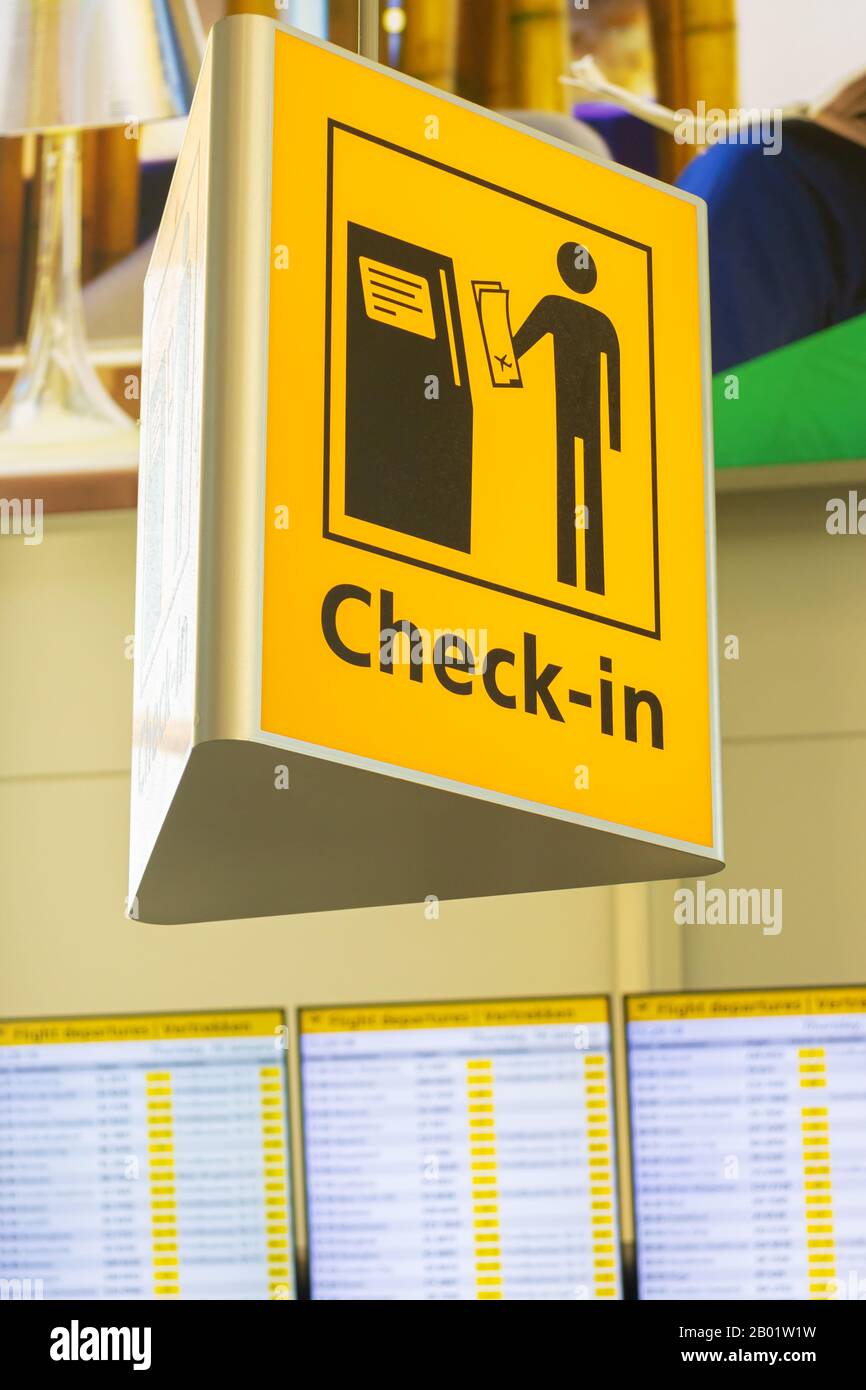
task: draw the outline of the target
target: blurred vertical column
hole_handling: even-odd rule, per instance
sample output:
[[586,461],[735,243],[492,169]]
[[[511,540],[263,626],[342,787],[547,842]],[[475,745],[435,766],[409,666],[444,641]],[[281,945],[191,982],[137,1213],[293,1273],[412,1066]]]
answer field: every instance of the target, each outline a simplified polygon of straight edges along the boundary
[[381,0],[358,0],[358,53],[374,61],[378,61],[380,57],[380,17],[382,8]]
[[458,93],[466,99],[491,108],[508,108],[514,106],[511,15],[512,0],[463,0],[459,6],[456,68]]
[[353,51],[357,51],[358,35],[358,8],[359,0],[330,0],[328,7],[328,39],[333,43]]
[[534,110],[567,111],[570,104],[568,90],[558,80],[567,72],[570,53],[568,0],[511,0],[510,15],[514,106],[519,109]]
[[402,46],[401,67],[404,73],[446,91],[453,92],[456,88],[458,19],[459,9],[458,0],[406,0],[406,23]]
[[[737,106],[737,53],[736,0],[649,0],[656,68],[658,100],[665,105],[694,112],[700,100],[708,107],[718,107],[726,112]],[[659,135],[661,176],[672,181],[696,152],[692,146],[677,144],[672,136]]]
[[24,319],[18,315],[18,283],[21,264],[22,224],[24,213],[24,186],[22,178],[22,140],[17,138],[0,140],[0,243],[0,343],[11,344],[21,336]]
[[137,243],[139,204],[139,146],[140,128],[131,120],[126,126],[94,132],[95,138],[95,235],[92,258],[92,274],[97,275],[109,269],[133,250]]

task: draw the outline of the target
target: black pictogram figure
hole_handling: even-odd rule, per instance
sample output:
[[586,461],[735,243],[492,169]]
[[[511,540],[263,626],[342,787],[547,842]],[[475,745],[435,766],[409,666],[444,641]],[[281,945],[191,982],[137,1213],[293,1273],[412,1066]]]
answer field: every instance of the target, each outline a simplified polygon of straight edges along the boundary
[[[577,585],[575,502],[575,439],[583,444],[584,500],[588,522],[584,531],[585,585],[590,592],[605,594],[601,459],[601,355],[607,358],[609,436],[611,449],[619,453],[621,444],[619,341],[612,323],[603,313],[589,305],[562,295],[545,295],[514,335],[514,352],[518,360],[548,333],[554,341],[557,453],[557,573],[560,583]],[[588,250],[576,243],[565,243],[558,252],[557,265],[564,283],[577,294],[590,294],[597,281],[597,268]]]
[[473,409],[452,260],[448,257],[357,224],[348,223],[346,413],[346,512],[354,517],[467,553],[471,543]]

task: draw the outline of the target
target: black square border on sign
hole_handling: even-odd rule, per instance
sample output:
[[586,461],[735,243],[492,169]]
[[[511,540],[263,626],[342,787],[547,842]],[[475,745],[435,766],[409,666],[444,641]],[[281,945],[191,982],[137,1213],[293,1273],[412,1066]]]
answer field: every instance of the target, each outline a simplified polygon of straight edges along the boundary
[[[458,169],[332,118],[328,118],[326,240],[325,331],[324,462],[323,538],[506,594],[609,626],[659,640],[661,636],[658,501],[654,351],[654,322],[651,247],[624,235],[604,228],[532,198],[504,188],[490,181]],[[329,512],[330,460],[331,364],[333,220],[334,134],[337,129],[462,179],[643,251],[647,259],[649,358],[649,378],[653,528],[654,598],[655,625],[651,629],[601,615],[555,600],[536,595],[344,535],[331,529]]]

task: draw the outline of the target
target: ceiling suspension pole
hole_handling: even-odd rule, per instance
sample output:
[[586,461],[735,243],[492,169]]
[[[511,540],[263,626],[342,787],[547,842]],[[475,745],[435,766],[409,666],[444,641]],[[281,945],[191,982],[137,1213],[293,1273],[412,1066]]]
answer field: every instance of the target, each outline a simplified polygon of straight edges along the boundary
[[379,58],[379,0],[358,0],[358,51],[360,55],[377,62]]

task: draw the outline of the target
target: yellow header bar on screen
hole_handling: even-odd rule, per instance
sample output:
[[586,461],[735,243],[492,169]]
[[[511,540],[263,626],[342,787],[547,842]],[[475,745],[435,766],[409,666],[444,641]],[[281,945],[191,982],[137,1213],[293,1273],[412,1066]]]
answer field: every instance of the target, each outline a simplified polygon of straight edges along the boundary
[[600,997],[417,1004],[362,1007],[349,1006],[325,1009],[305,1009],[300,1012],[299,1029],[302,1034],[347,1032],[365,1032],[452,1028],[609,1023],[608,999]]
[[121,1042],[141,1042],[220,1037],[269,1037],[284,1025],[283,1015],[277,1010],[258,1010],[245,1012],[235,1012],[144,1015],[125,1015],[85,1018],[32,1019],[0,1023],[0,1046]]
[[808,1015],[840,1015],[866,1012],[866,986],[820,989],[666,994],[633,996],[626,1001],[626,1018],[627,1022],[691,1020]]

